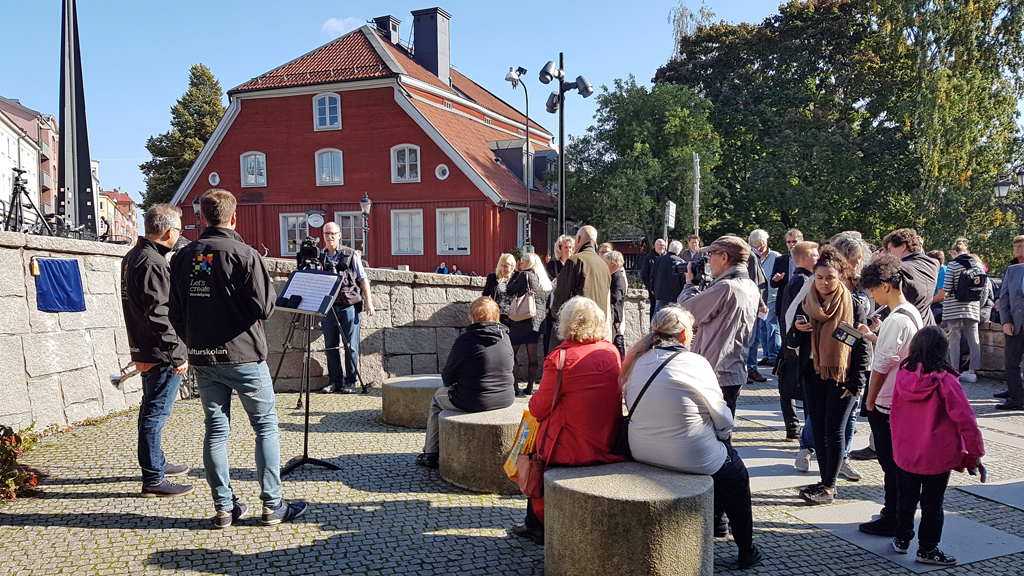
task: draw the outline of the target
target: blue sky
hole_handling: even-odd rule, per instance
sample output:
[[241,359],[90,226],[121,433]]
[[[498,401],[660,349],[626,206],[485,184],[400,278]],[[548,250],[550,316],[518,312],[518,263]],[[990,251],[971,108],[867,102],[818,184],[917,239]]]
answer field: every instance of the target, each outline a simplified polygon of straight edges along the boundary
[[[147,137],[169,130],[170,108],[186,89],[190,65],[200,62],[210,67],[225,91],[292,59],[377,16],[391,14],[402,20],[401,38],[409,38],[413,10],[439,5],[451,14],[451,62],[461,72],[521,110],[525,97],[503,80],[510,66],[527,67],[532,118],[553,133],[557,132],[557,117],[546,113],[543,106],[550,89],[538,82],[536,74],[547,60],[557,60],[559,51],[565,51],[567,77],[583,74],[597,87],[632,74],[646,84],[672,52],[671,26],[667,19],[675,0],[518,1],[505,3],[459,0],[441,2],[293,0],[289,2],[258,0],[178,0],[172,3],[131,0],[79,0],[78,12],[92,158],[99,159],[102,188],[120,188],[138,200],[145,183],[137,166],[148,158],[144,145]],[[0,0],[4,45],[0,53],[0,94],[41,112],[58,115],[61,0]],[[718,19],[757,22],[776,11],[780,0],[707,0]],[[581,134],[592,122],[596,101],[570,93],[566,106],[566,133]]]

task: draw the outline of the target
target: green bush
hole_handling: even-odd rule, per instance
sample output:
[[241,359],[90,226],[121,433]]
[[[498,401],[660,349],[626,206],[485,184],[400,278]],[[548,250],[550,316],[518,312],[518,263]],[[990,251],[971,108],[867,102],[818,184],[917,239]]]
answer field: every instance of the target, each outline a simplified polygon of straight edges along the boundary
[[10,427],[0,425],[0,500],[13,500],[19,495],[33,491],[39,480],[39,472],[23,464],[17,464],[18,457],[24,454],[35,446],[37,439],[36,435],[31,434],[34,423],[27,428],[19,432]]

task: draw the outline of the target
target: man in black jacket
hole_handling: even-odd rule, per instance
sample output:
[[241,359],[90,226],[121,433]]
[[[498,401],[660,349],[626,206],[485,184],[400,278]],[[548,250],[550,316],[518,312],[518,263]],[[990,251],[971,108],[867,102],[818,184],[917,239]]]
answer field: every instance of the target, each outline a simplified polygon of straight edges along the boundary
[[213,521],[216,528],[226,528],[246,514],[247,506],[238,500],[231,489],[227,445],[230,428],[229,410],[232,392],[237,392],[256,435],[256,476],[260,484],[263,507],[262,521],[264,525],[275,525],[301,515],[307,507],[304,501],[288,502],[281,497],[279,429],[272,380],[266,363],[267,347],[263,324],[274,310],[275,292],[262,258],[236,234],[236,200],[229,191],[212,189],[202,195],[200,202],[203,221],[208,226],[197,241],[191,243],[173,258],[170,319],[188,347],[188,356],[196,378],[205,414],[204,462],[216,509]]
[[642,282],[649,294],[649,300],[650,304],[649,308],[650,318],[652,318],[655,312],[654,307],[654,297],[652,277],[654,266],[658,258],[665,253],[666,243],[664,239],[659,238],[655,241],[653,250],[645,254],[640,258],[639,269],[640,277]]
[[902,262],[901,270],[907,273],[903,289],[904,297],[918,309],[924,326],[932,326],[936,324],[930,308],[936,289],[938,276],[941,265],[938,261],[928,256],[922,249],[922,238],[912,229],[898,229],[885,236],[882,245],[888,252],[900,258]]
[[469,315],[471,323],[457,339],[448,355],[446,363],[441,375],[444,386],[435,393],[428,416],[426,436],[423,452],[416,458],[416,464],[430,468],[438,468],[439,449],[438,418],[442,410],[453,410],[467,412],[479,412],[501,409],[512,405],[515,397],[514,356],[507,328],[500,323],[499,309],[497,303],[489,297],[480,297],[471,304]]
[[657,259],[654,265],[654,270],[652,274],[652,283],[654,290],[652,305],[655,313],[666,305],[675,303],[685,284],[685,275],[677,273],[677,269],[685,271],[685,268],[681,268],[685,263],[678,255],[682,249],[681,242],[674,240],[669,245],[667,253]]
[[161,446],[162,429],[173,408],[182,376],[188,369],[187,353],[168,317],[168,304],[171,287],[170,267],[166,256],[180,237],[181,209],[165,204],[157,204],[144,215],[145,235],[122,261],[122,303],[131,356],[142,376],[143,386],[138,422],[138,459],[142,470],[143,486],[141,492],[143,497],[170,497],[184,495],[193,491],[192,485],[170,483],[165,477],[185,475],[190,469],[186,466],[167,463]]
[[[794,340],[790,337],[791,327],[788,311],[804,287],[805,282],[811,281],[813,267],[818,257],[818,244],[801,241],[790,248],[790,254],[796,266],[787,283],[784,292],[780,292],[778,299],[782,313],[779,317],[780,329],[784,340],[778,374],[781,409],[788,439],[800,439],[800,420],[796,413],[796,402],[803,400],[802,375],[806,358],[799,357],[792,345]],[[813,443],[808,433],[805,445],[801,445],[801,450],[808,450],[808,458]],[[807,339],[804,333],[798,333],[799,338]]]
[[[797,243],[803,241],[803,235],[801,231],[795,228],[788,231],[785,236],[785,240],[787,247],[787,253],[777,258],[775,262],[769,282],[771,287],[777,289],[776,310],[776,317],[781,319],[786,310],[782,306],[782,296],[786,286],[792,276],[796,266],[792,254],[792,250]],[[785,335],[784,329],[781,334]]]

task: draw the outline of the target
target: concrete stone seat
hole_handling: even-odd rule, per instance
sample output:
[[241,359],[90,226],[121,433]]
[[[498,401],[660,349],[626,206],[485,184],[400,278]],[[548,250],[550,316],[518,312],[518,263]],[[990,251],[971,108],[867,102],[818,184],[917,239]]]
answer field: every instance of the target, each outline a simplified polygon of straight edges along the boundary
[[443,386],[440,374],[407,376],[391,378],[385,381],[382,387],[382,419],[386,423],[409,428],[423,429],[427,428],[427,420],[432,399],[437,390]]
[[577,576],[619,574],[655,575],[712,575],[714,566],[713,547],[713,523],[714,503],[713,482],[711,476],[686,474],[633,462],[597,466],[568,468],[550,468],[545,474],[545,574],[552,576],[573,574]]
[[466,413],[446,410],[441,412],[439,418],[439,438],[440,442],[439,473],[442,479],[454,485],[477,492],[505,494],[520,494],[518,484],[510,480],[504,471],[503,464],[512,448],[525,405],[514,404],[507,408],[484,412]]

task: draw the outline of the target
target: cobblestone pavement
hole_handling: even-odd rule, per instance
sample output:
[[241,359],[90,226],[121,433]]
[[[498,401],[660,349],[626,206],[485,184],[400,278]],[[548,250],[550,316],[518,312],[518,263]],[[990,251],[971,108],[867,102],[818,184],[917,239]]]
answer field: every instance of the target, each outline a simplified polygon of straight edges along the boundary
[[[423,443],[423,433],[380,423],[380,389],[365,396],[313,396],[309,453],[340,465],[340,472],[307,466],[285,478],[284,497],[308,499],[310,510],[295,522],[264,528],[258,521],[259,502],[254,473],[253,434],[236,399],[230,454],[236,493],[257,512],[224,532],[211,528],[212,504],[202,468],[202,410],[197,400],[179,401],[165,429],[163,444],[170,461],[194,467],[186,481],[197,486],[193,495],[165,500],[139,498],[140,479],[135,457],[136,415],[130,414],[47,438],[26,460],[49,474],[40,497],[0,505],[0,573],[17,575],[174,573],[179,574],[543,574],[543,548],[508,534],[505,529],[524,518],[525,498],[474,494],[442,482],[435,473],[412,464]],[[913,573],[788,514],[802,505],[794,488],[754,494],[755,541],[765,553],[764,564],[747,572],[736,569],[734,543],[721,538],[715,541],[716,574],[847,574],[860,576]],[[945,498],[947,511],[1024,538],[1024,512],[952,488],[977,481],[955,472]],[[302,412],[295,409],[296,394],[278,395],[283,461],[302,451]],[[990,394],[1000,386],[985,381],[966,385],[980,419],[1014,426],[1024,433],[1024,414],[997,414]],[[857,465],[866,478],[857,484],[840,481],[838,504],[881,497],[881,470],[874,461]],[[936,571],[931,573],[994,576],[1024,573],[1023,553]],[[992,443],[987,446],[992,481],[1024,477],[1024,462],[1017,448]],[[741,419],[735,435],[737,443],[763,443],[796,453],[797,444],[784,442],[782,433]],[[745,387],[740,405],[777,403],[773,382]]]

